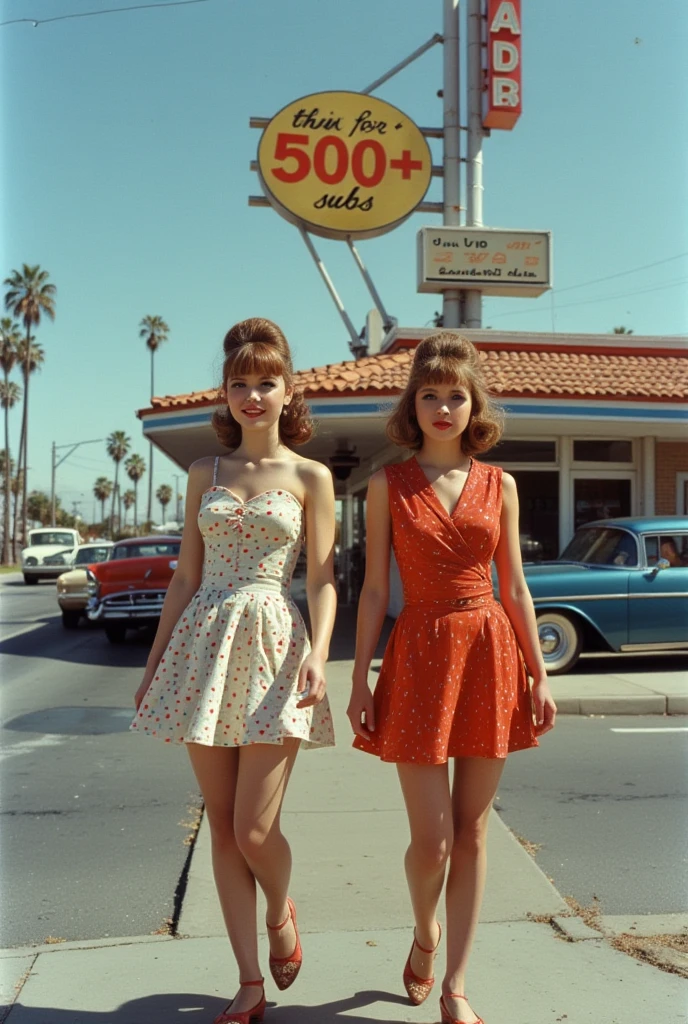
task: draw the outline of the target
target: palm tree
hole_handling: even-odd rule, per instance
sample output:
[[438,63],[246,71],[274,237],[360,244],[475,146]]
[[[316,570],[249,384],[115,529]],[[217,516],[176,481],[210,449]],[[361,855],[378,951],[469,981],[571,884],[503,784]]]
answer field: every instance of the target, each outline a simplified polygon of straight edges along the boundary
[[28,425],[28,386],[31,369],[31,327],[39,325],[43,313],[54,321],[56,287],[48,281],[49,274],[36,265],[23,264],[21,271],[13,270],[4,283],[8,290],[5,296],[5,308],[18,319],[22,320],[26,331],[24,353],[25,366],[24,370],[25,384],[22,423],[23,451],[21,442],[18,462],[19,470],[23,465],[22,505],[23,538],[26,538],[27,510]]
[[114,521],[115,505],[118,495],[118,475],[120,462],[124,459],[128,452],[131,444],[131,439],[126,435],[124,431],[115,431],[107,438],[106,445],[107,453],[115,461],[115,475],[111,515],[110,532],[112,537],[114,530]]
[[[0,321],[0,365],[3,371],[4,379],[5,395],[3,399],[3,407],[5,411],[5,450],[8,454],[5,464],[4,481],[4,486],[6,498],[5,505],[2,559],[3,563],[8,564],[10,560],[10,502],[11,484],[9,434],[9,409],[16,403],[5,404],[9,399],[9,376],[16,363],[18,356],[18,345],[21,339],[19,325],[7,316]],[[12,551],[12,561],[14,561],[14,551]]]
[[94,485],[93,492],[96,499],[101,502],[101,519],[104,524],[105,521],[105,503],[110,496],[113,490],[113,483],[105,477],[98,477]]
[[[154,355],[158,348],[168,338],[169,327],[162,317],[148,315],[143,317],[140,323],[139,337],[144,339],[151,354],[151,374],[150,397],[154,397]],[[147,519],[151,520],[152,510],[153,466],[153,445],[151,439],[149,450],[149,482]]]
[[123,493],[122,497],[122,501],[125,509],[124,516],[124,523],[126,526],[127,511],[134,505],[135,501],[135,494],[133,490],[129,489]]
[[164,484],[159,486],[156,492],[156,497],[161,507],[161,521],[165,522],[165,510],[172,497],[172,488],[168,485]]
[[134,453],[125,461],[125,469],[127,474],[134,484],[134,493],[135,497],[134,504],[134,525],[136,529],[138,525],[137,502],[138,483],[146,471],[145,460],[139,455]]
[[[11,491],[11,481],[14,470],[14,463],[5,450],[0,450],[0,479],[1,477],[0,489],[3,497],[5,513],[4,518],[4,538],[8,539],[9,529],[12,492]],[[6,564],[10,564],[9,559],[11,549],[9,543],[6,545],[8,554]],[[9,471],[10,487],[7,486],[8,471]],[[5,544],[3,544],[3,549],[5,548]]]

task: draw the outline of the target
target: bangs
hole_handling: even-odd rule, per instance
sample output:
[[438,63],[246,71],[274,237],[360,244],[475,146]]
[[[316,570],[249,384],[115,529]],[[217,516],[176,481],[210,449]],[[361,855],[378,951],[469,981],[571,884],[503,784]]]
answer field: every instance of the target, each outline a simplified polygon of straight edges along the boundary
[[240,346],[227,360],[225,380],[235,377],[242,377],[254,374],[261,377],[287,377],[287,369],[281,356],[273,344],[262,342],[254,342]]
[[458,386],[469,387],[469,380],[466,371],[466,360],[458,359],[450,355],[436,355],[425,362],[417,368],[414,374],[414,380],[415,390],[431,385],[446,384],[454,384]]

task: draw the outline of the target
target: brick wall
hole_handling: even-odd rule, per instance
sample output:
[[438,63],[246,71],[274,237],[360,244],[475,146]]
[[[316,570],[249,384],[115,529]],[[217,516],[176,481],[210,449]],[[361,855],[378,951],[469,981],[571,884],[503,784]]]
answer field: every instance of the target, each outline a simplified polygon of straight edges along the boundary
[[658,441],[656,445],[655,465],[656,469],[655,482],[656,491],[655,498],[655,510],[658,515],[676,514],[676,474],[680,472],[688,472],[688,442],[675,441],[671,442],[664,442]]

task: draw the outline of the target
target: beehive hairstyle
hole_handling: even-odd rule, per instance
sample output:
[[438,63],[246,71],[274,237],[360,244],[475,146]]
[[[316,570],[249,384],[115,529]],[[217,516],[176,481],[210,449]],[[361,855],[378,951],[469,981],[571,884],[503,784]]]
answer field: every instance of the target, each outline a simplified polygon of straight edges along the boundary
[[498,442],[503,430],[503,414],[490,397],[484,379],[477,349],[468,339],[458,333],[443,331],[423,339],[416,348],[408,382],[387,425],[387,436],[397,445],[417,451],[423,446],[423,434],[415,414],[415,400],[418,389],[431,385],[456,383],[469,391],[473,403],[470,418],[461,438],[462,451],[467,455],[477,455],[490,449]]
[[[287,389],[293,388],[294,373],[289,345],[281,329],[272,321],[262,318],[250,318],[234,325],[227,333],[223,341],[224,357],[220,395],[224,394],[229,378],[254,374],[267,377],[283,377]],[[308,442],[314,431],[309,411],[302,393],[294,389],[290,403],[283,409],[279,422],[279,434],[281,442],[290,447]],[[237,449],[242,440],[241,425],[234,419],[223,399],[223,404],[216,409],[212,418],[212,425],[220,442],[231,450]]]

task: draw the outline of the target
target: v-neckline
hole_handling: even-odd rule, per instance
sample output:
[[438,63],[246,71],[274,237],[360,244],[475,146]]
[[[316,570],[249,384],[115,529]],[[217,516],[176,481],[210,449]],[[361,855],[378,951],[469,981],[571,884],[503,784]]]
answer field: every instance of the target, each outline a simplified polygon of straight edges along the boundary
[[441,512],[446,519],[453,521],[463,502],[464,496],[473,475],[475,460],[471,457],[469,467],[465,481],[454,507],[451,512],[447,511],[429,478],[420,464],[416,455],[413,455],[413,461],[417,469],[425,484],[425,489],[430,491],[435,505]]

